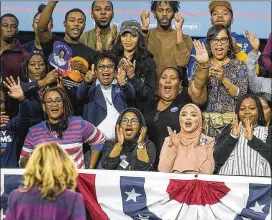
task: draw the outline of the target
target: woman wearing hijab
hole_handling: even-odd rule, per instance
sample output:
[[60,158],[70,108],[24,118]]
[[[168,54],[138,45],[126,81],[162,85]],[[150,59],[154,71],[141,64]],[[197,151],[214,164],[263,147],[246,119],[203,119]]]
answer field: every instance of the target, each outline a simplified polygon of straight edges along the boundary
[[154,163],[156,155],[156,150],[154,145],[148,138],[146,134],[147,131],[144,118],[140,111],[134,108],[128,108],[122,112],[119,117],[116,124],[116,139],[113,141],[106,142],[102,154],[102,167],[106,169],[113,170],[128,170],[147,171],[151,169]]
[[57,87],[47,89],[44,93],[42,101],[43,105],[42,105],[46,120],[30,128],[21,153],[21,157],[29,157],[35,148],[37,144],[47,142],[54,142],[60,144],[74,160],[75,163],[78,168],[85,168],[83,152],[83,143],[91,144],[91,152],[89,168],[94,168],[102,150],[104,141],[104,136],[102,132],[90,123],[84,120],[80,117],[72,116],[73,110],[70,102],[64,90],[64,89]]
[[76,187],[76,183],[77,171],[75,165],[72,160],[62,147],[54,143],[44,143],[38,145],[27,163],[24,178],[23,187],[12,191],[8,199],[8,207],[6,215],[6,220],[11,220],[18,219],[22,220],[37,219],[64,220],[68,219],[75,220],[85,220],[85,212],[84,203],[81,194],[74,191]]
[[272,128],[270,125],[269,129],[265,124],[264,115],[261,103],[258,97],[254,95],[244,95],[238,101],[235,111],[236,114],[233,118],[232,125],[227,126],[217,140],[215,146],[214,155],[217,171],[222,175],[232,175],[255,176],[271,176],[271,150]]
[[213,156],[214,143],[214,139],[202,134],[202,118],[200,109],[196,105],[192,104],[186,104],[181,110],[179,116],[180,126],[181,130],[178,134],[169,127],[168,128],[169,136],[166,138],[161,151],[159,164],[158,169],[161,172],[170,172],[189,173],[193,173],[212,174],[215,166]]

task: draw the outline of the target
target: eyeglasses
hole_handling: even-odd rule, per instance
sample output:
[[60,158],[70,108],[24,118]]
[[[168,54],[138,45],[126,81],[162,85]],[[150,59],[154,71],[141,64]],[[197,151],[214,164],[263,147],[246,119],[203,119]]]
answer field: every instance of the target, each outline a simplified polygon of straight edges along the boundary
[[129,124],[129,122],[133,125],[138,125],[139,124],[139,120],[135,118],[134,118],[130,120],[127,118],[122,118],[121,121],[122,124],[127,125]]
[[54,103],[58,105],[61,105],[63,103],[63,99],[62,98],[58,98],[55,100],[45,100],[44,103],[48,106],[52,106],[53,104]]
[[214,44],[218,44],[219,40],[221,44],[226,44],[229,40],[229,38],[227,37],[223,37],[225,38],[221,38],[219,39],[215,38],[211,39],[211,43]]
[[114,64],[102,65],[104,64],[101,64],[97,65],[97,68],[100,70],[105,70],[106,68],[111,69],[113,69],[115,65]]

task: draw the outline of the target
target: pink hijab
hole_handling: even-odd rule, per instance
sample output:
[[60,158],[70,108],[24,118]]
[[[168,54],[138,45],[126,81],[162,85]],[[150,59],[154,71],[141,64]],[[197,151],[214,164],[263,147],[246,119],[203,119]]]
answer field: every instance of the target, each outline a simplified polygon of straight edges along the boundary
[[198,125],[195,131],[189,133],[183,130],[181,125],[181,129],[178,135],[181,145],[188,148],[192,147],[196,147],[200,145],[200,140],[202,132],[202,116],[199,107],[194,104],[186,104],[181,110],[179,115],[180,125],[181,123],[181,116],[186,107],[191,106],[194,108],[197,114],[198,120]]

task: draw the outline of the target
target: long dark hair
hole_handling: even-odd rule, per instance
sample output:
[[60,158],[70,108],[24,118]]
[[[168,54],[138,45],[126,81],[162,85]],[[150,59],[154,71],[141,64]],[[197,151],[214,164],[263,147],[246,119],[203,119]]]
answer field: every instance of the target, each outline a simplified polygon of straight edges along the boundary
[[258,125],[261,126],[265,126],[265,122],[263,110],[262,105],[260,100],[256,95],[252,94],[247,94],[243,96],[242,96],[239,98],[235,108],[235,112],[238,116],[239,115],[239,111],[240,111],[241,104],[246,98],[250,98],[254,100],[256,104],[258,111]]
[[[150,66],[148,57],[154,58],[153,57],[151,53],[147,51],[143,35],[139,32],[138,31],[138,36],[139,36],[137,45],[135,51],[133,55],[132,60],[136,60],[136,69],[135,74],[139,75],[140,74],[145,77],[143,73],[147,73],[147,67]],[[124,57],[124,48],[121,42],[121,35],[119,35],[112,49],[113,52],[117,58],[119,64],[120,60]]]
[[214,25],[208,30],[206,40],[206,47],[208,54],[210,58],[213,56],[211,50],[210,44],[212,39],[216,38],[216,37],[219,33],[221,30],[225,30],[228,36],[229,40],[229,49],[227,55],[230,59],[234,59],[235,57],[234,49],[232,45],[232,37],[230,33],[229,29],[222,24],[217,24],[215,25]]
[[42,57],[43,60],[46,68],[46,72],[44,76],[45,78],[45,76],[49,71],[50,66],[48,61],[44,55],[39,53],[33,53],[31,54],[30,54],[28,58],[25,61],[22,67],[20,75],[20,80],[23,82],[27,82],[29,81],[28,70],[28,66],[29,62],[32,57],[37,55]]
[[[269,107],[271,110],[272,112],[272,96],[271,94],[263,92],[260,92],[255,94],[258,98],[264,99],[267,103]],[[270,122],[269,126],[271,126],[272,124],[272,120],[270,120]],[[271,114],[270,118],[271,116],[272,118],[272,116]],[[272,115],[272,113],[271,111],[271,113]]]
[[[68,127],[69,122],[68,119],[73,113],[73,108],[69,99],[64,89],[59,87],[52,87],[54,88],[50,88],[46,89],[43,95],[42,102],[45,103],[45,97],[48,92],[54,91],[58,92],[61,97],[63,100],[63,113],[61,117],[59,122],[55,125],[53,126],[55,127],[58,134],[59,138],[62,138],[62,132],[64,132]],[[48,116],[46,112],[44,112],[44,116],[45,120],[48,120]]]

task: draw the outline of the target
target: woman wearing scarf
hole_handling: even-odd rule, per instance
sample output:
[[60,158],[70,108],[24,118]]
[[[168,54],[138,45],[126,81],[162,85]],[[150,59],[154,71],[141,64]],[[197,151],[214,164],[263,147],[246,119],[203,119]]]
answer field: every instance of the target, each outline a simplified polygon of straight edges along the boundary
[[147,171],[151,169],[154,163],[156,155],[156,150],[154,145],[148,138],[146,134],[147,131],[144,118],[140,111],[134,108],[128,108],[122,112],[119,117],[116,124],[116,140],[107,142],[104,147],[102,154],[102,164],[103,168],[111,170],[130,170]]
[[179,116],[180,125],[181,129],[178,134],[169,127],[168,128],[169,136],[166,138],[161,151],[159,164],[158,169],[161,172],[170,172],[189,173],[193,173],[212,174],[215,166],[213,156],[214,143],[214,139],[202,134],[202,118],[200,109],[196,105],[192,104],[186,104],[181,110]]
[[254,95],[244,95],[238,101],[235,111],[236,114],[233,119],[232,125],[227,126],[217,140],[214,152],[214,157],[216,164],[217,171],[222,175],[232,175],[255,176],[271,176],[271,149],[272,127],[265,126],[265,122],[264,115],[261,103],[258,97]]

